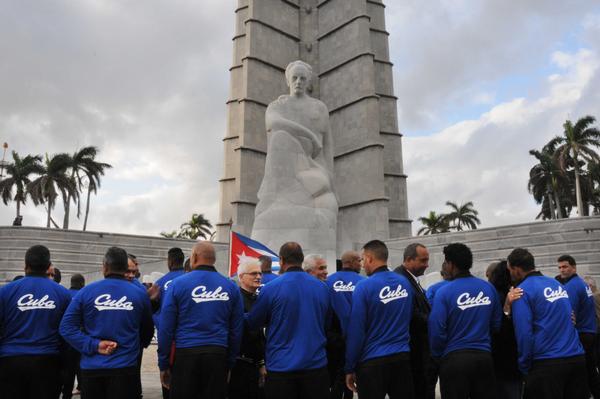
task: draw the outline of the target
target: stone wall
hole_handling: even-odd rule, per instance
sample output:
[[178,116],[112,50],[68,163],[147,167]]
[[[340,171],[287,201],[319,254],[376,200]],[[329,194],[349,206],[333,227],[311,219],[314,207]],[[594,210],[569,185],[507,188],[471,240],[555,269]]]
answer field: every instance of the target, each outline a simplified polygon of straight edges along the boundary
[[430,266],[427,273],[439,272],[443,259],[442,249],[446,245],[453,242],[462,242],[470,247],[474,255],[474,274],[483,276],[486,268],[491,262],[506,258],[512,249],[519,247],[528,248],[536,258],[536,265],[541,271],[550,276],[557,275],[557,264],[556,259],[563,254],[571,254],[576,260],[578,264],[578,273],[583,276],[587,274],[600,278],[600,217],[584,217],[552,221],[548,221],[481,229],[477,230],[391,240],[386,242],[390,250],[391,260],[390,264],[396,266],[402,263],[402,255],[405,247],[412,242],[419,242],[428,247],[430,252]]
[[[87,282],[99,279],[103,256],[109,246],[118,246],[136,255],[140,263],[142,275],[148,275],[154,272],[167,273],[166,261],[168,249],[172,247],[181,247],[188,258],[194,241],[187,240],[95,232],[83,232],[79,231],[23,227],[0,227],[0,284],[11,279],[18,274],[23,274],[25,252],[32,245],[41,244],[50,248],[52,263],[61,270],[63,277],[63,284],[68,286],[71,273],[83,273]],[[228,261],[228,244],[215,243],[217,251],[217,268],[221,273],[226,274]]]

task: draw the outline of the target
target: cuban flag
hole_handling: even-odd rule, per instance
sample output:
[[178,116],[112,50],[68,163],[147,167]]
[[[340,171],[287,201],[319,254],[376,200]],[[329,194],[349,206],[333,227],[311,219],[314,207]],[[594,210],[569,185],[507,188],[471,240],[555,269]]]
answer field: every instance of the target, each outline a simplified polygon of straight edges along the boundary
[[238,267],[241,261],[249,258],[255,260],[264,255],[271,257],[272,261],[272,270],[274,273],[278,273],[280,269],[279,260],[278,256],[269,248],[257,241],[253,240],[248,237],[232,231],[230,235],[230,252],[229,273],[229,277],[234,277],[237,273]]

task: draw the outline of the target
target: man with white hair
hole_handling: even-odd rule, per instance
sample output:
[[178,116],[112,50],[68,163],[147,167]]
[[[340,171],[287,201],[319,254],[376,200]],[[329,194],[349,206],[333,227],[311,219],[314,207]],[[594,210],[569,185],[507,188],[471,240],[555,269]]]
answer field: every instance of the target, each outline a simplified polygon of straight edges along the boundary
[[321,281],[326,282],[328,274],[327,267],[327,263],[325,259],[321,255],[315,254],[310,254],[306,256],[302,265],[303,270],[315,277]]
[[[258,399],[263,396],[261,387],[264,383],[266,372],[264,357],[265,343],[265,339],[262,329],[251,330],[246,326],[243,332],[241,347],[234,366],[231,372],[231,376],[229,386],[229,399]],[[261,262],[258,259],[250,258],[240,262],[238,269],[238,274],[240,290],[244,305],[244,312],[249,313],[257,299],[258,288],[261,286],[262,280]]]

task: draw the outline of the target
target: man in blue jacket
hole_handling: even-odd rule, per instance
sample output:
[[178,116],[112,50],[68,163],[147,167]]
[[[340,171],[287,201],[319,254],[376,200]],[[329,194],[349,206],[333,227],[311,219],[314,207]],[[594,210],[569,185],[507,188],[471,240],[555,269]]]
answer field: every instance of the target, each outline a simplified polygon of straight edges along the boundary
[[4,398],[48,399],[57,397],[60,386],[59,363],[60,338],[58,332],[59,323],[71,299],[69,291],[45,276],[50,264],[50,252],[45,246],[37,245],[27,249],[25,256],[25,277],[10,283],[0,289],[0,396]]
[[330,300],[327,286],[304,271],[301,266],[304,258],[301,246],[293,241],[283,244],[279,252],[282,275],[263,287],[252,310],[247,316],[247,322],[250,329],[266,327],[266,351],[265,355],[267,374],[265,389],[267,399],[327,399],[329,395],[329,382],[326,353],[326,323],[330,315]]
[[329,289],[334,315],[331,327],[328,331],[328,343],[327,347],[328,363],[330,378],[331,399],[352,398],[353,393],[346,387],[345,380],[344,366],[345,358],[345,339],[352,306],[352,295],[357,284],[365,278],[359,274],[361,270],[361,254],[355,251],[348,251],[342,254],[341,259],[342,266],[341,270],[331,275],[327,278],[326,283]]
[[81,383],[82,397],[88,399],[133,399],[138,393],[135,381],[138,377],[137,362],[141,348],[148,346],[153,334],[153,326],[149,298],[145,293],[126,279],[128,259],[126,252],[122,248],[110,247],[104,256],[103,269],[104,279],[88,285],[80,290],[73,299],[66,312],[60,325],[60,333],[69,344],[81,353]]
[[429,337],[432,356],[441,359],[439,375],[441,391],[443,398],[466,399],[486,399],[494,396],[495,388],[494,370],[491,354],[491,332],[500,330],[502,310],[494,287],[489,283],[471,275],[470,270],[473,263],[472,253],[466,245],[459,243],[453,243],[443,248],[446,266],[453,280],[436,292],[429,320]]
[[415,398],[410,360],[409,330],[412,311],[413,291],[408,280],[397,273],[390,271],[387,266],[388,250],[385,244],[377,239],[366,243],[362,252],[363,266],[369,278],[358,283],[352,296],[352,309],[348,328],[345,372],[347,385],[350,390],[357,391],[360,399],[384,399],[388,394],[390,399]]
[[573,310],[575,314],[576,326],[580,339],[586,355],[586,361],[588,384],[594,399],[600,399],[600,376],[598,372],[595,347],[597,327],[594,298],[591,289],[583,279],[577,274],[576,263],[575,259],[569,255],[563,255],[558,258],[558,268],[560,274],[555,279],[565,286]]
[[262,255],[258,259],[261,264],[261,272],[263,273],[262,282],[262,286],[270,282],[279,276],[272,272],[272,259],[270,256]]
[[[158,336],[158,352],[161,381],[170,391],[171,399],[205,398],[224,399],[227,391],[227,374],[234,364],[239,351],[243,330],[243,303],[239,289],[235,283],[218,273],[214,266],[216,259],[214,247],[208,242],[199,242],[193,248],[190,260],[192,271],[174,279],[166,288],[161,311]],[[170,358],[173,341],[175,345],[174,364],[170,366]]]
[[185,256],[181,248],[175,247],[168,250],[167,259],[167,265],[169,272],[155,282],[155,286],[158,287],[158,308],[153,317],[157,330],[160,330],[160,315],[162,304],[164,301],[165,293],[168,289],[169,286],[174,279],[184,274],[184,266]]
[[525,377],[524,399],[580,399],[587,398],[587,382],[584,352],[572,320],[572,309],[566,289],[554,279],[544,276],[535,269],[535,263],[533,255],[525,249],[517,248],[507,258],[509,270],[513,280],[519,282],[518,287],[522,289],[523,296],[512,303],[512,315],[517,343],[519,369]]

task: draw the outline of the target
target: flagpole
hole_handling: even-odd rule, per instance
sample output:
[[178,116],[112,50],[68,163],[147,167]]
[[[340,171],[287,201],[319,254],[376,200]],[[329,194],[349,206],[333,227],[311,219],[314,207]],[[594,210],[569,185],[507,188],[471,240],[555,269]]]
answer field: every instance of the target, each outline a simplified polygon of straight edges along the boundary
[[232,238],[232,226],[233,222],[232,218],[230,218],[229,223],[229,248],[228,267],[228,278],[231,278],[231,266],[232,248],[232,244],[231,246]]

